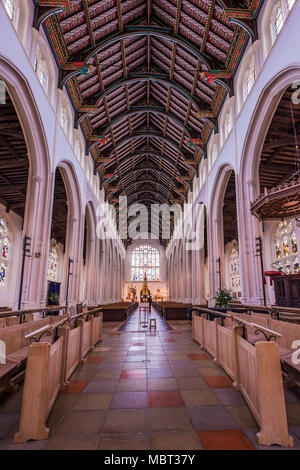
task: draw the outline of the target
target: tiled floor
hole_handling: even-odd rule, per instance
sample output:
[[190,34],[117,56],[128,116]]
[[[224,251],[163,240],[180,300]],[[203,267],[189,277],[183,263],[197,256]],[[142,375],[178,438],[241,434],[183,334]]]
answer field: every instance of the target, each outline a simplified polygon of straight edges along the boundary
[[[232,389],[231,381],[220,367],[215,364],[192,340],[190,330],[178,331],[167,330],[162,321],[156,332],[143,332],[133,331],[137,323],[135,313],[125,330],[120,333],[105,327],[104,338],[72,377],[69,389],[59,395],[48,421],[51,434],[47,441],[35,442],[14,446],[12,438],[18,427],[21,394],[14,395],[5,401],[0,402],[0,449],[91,449],[114,450],[178,450],[253,449],[258,448],[255,437],[258,428],[241,394]],[[300,393],[288,391],[287,396],[287,408],[291,434],[295,441],[295,449],[300,449]],[[270,449],[281,449],[275,445]]]

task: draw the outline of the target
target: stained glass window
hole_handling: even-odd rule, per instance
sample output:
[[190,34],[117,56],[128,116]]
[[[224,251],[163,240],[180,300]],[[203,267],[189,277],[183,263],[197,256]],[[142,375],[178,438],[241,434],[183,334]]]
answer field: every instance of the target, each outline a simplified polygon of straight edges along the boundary
[[4,5],[9,17],[12,22],[14,22],[16,10],[15,0],[5,0],[5,1]]
[[56,243],[56,242],[51,240],[50,247],[49,257],[48,262],[48,275],[47,277],[49,281],[51,281],[56,282],[58,278],[58,274],[59,256],[58,247]]
[[231,284],[230,289],[233,293],[233,297],[236,298],[240,296],[241,287],[240,284],[240,279],[239,258],[239,254],[238,249],[237,242],[235,242],[232,248],[230,255],[230,280]]
[[225,138],[226,140],[231,131],[232,127],[232,117],[230,112],[228,112],[225,118]]
[[275,35],[278,36],[283,26],[284,21],[283,16],[283,11],[280,5],[279,7],[278,5],[275,15],[274,27]]
[[42,61],[39,72],[39,79],[42,86],[45,90],[47,89],[48,75],[48,69],[47,65],[45,61]]
[[10,254],[10,237],[8,228],[6,222],[4,218],[0,216],[0,287],[6,287],[8,280],[8,274]]
[[296,235],[292,221],[288,220],[284,220],[278,224],[274,237],[273,244],[273,257],[274,261],[272,265],[277,271],[281,271],[288,274],[295,274],[299,273],[299,263],[297,242]]
[[63,131],[67,132],[68,123],[68,119],[66,107],[63,105],[62,104],[60,115],[60,121],[61,127],[65,130]]
[[254,84],[256,77],[256,71],[254,62],[253,60],[250,66],[247,70],[245,74],[243,85],[243,92],[244,100],[246,99],[252,88]]
[[160,253],[158,249],[149,245],[141,245],[134,249],[132,253],[131,274],[131,281],[143,281],[145,273],[146,272],[148,281],[160,281]]
[[291,10],[295,2],[295,0],[286,0],[286,4],[289,11]]

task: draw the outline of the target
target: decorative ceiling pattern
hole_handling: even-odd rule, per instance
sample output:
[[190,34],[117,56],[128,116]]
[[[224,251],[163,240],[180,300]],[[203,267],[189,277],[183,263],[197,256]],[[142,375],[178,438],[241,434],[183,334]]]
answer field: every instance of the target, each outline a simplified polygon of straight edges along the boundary
[[201,159],[206,157],[206,146],[212,131],[218,131],[218,114],[227,95],[233,95],[233,78],[248,41],[257,37],[256,22],[263,0],[101,0],[83,0],[51,1],[36,0],[35,28],[43,25],[60,69],[59,88],[66,87],[76,112],[75,127],[81,126],[87,142],[87,149],[92,155],[108,200],[112,203],[117,203],[121,195],[128,195],[129,203],[136,201],[175,203],[183,203]]

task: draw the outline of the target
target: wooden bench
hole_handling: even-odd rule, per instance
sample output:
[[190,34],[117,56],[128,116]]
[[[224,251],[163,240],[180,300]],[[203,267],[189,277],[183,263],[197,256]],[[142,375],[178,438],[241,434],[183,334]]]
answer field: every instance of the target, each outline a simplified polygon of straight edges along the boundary
[[170,320],[187,320],[188,309],[192,307],[192,305],[190,304],[186,304],[167,301],[168,302],[154,302],[152,303],[153,305],[158,311],[167,321]]
[[[59,328],[52,344],[48,343],[37,342],[30,345],[24,385],[20,426],[19,431],[15,436],[14,443],[21,443],[31,440],[41,440],[49,438],[49,430],[46,426],[46,422],[54,404],[59,392],[67,388],[69,379],[86,355],[102,338],[102,325],[103,317],[99,308],[89,312],[88,318],[84,321],[82,313],[75,316]],[[37,331],[31,333],[27,338],[38,337],[40,333],[52,332],[55,325],[49,325]]]
[[[193,317],[193,339],[213,357],[216,363],[220,365],[232,379],[234,389],[241,391],[250,409],[260,428],[260,432],[256,434],[259,445],[271,445],[275,444],[287,447],[294,447],[293,439],[288,432],[287,418],[285,400],[278,346],[274,341],[259,341],[254,345],[250,343],[243,337],[244,329],[242,324],[249,324],[244,320],[240,319],[241,325],[236,324],[231,328],[226,328],[222,324],[228,315],[224,314],[212,321],[207,318],[209,314],[203,313],[200,317],[194,312]],[[252,327],[257,327],[252,323]],[[272,335],[276,333],[271,331]]]
[[[6,349],[6,357],[7,363],[4,365],[0,365],[0,390],[2,393],[7,385],[7,391],[16,391],[18,387],[13,385],[18,381],[22,380],[28,356],[28,341],[26,337],[32,332],[41,328],[50,323],[53,326],[67,319],[68,315],[58,316],[60,317],[49,317],[44,319],[16,325],[0,329],[0,339],[5,343]],[[52,342],[52,338],[46,337],[42,341],[48,342]],[[15,367],[11,367],[14,363]]]

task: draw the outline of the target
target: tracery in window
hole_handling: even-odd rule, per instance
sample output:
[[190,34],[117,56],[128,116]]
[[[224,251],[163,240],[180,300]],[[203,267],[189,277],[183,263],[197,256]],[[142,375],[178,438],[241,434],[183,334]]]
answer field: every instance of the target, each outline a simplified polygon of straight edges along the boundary
[[4,4],[5,10],[6,10],[11,21],[14,23],[16,16],[16,1],[14,0],[5,0]]
[[273,27],[274,27],[275,36],[278,36],[283,26],[284,22],[283,11],[281,7],[282,6],[278,6],[275,12],[274,21]]
[[254,61],[253,61],[250,66],[247,70],[244,77],[243,86],[243,96],[244,100],[246,99],[250,92],[255,82],[256,76],[256,71]]
[[225,138],[226,140],[231,131],[232,127],[232,117],[230,112],[228,112],[225,118]]
[[149,281],[160,281],[160,254],[159,250],[152,246],[148,245],[140,245],[132,251],[131,274],[131,281],[143,281],[146,272],[148,282]]
[[288,11],[290,11],[292,8],[295,2],[295,0],[286,0],[286,3]]
[[10,236],[7,224],[4,218],[0,216],[0,287],[4,287],[7,286],[8,280],[9,269],[10,255]]
[[48,273],[47,277],[49,281],[56,282],[58,279],[58,275],[59,255],[58,246],[55,239],[51,239],[48,263]]
[[232,292],[234,298],[240,297],[241,293],[240,274],[239,259],[239,255],[238,246],[236,241],[234,241],[233,244],[230,255],[229,264],[230,262],[230,284],[231,282],[230,288]]
[[67,132],[68,124],[68,117],[66,108],[63,104],[60,111],[60,122],[61,126],[65,132]]
[[274,261],[272,265],[278,271],[283,272],[287,274],[299,274],[299,263],[297,242],[296,235],[292,221],[288,220],[284,220],[278,224],[275,234],[273,242],[273,257]]

